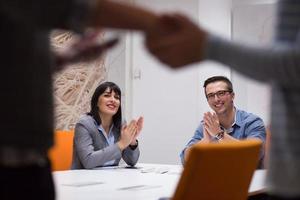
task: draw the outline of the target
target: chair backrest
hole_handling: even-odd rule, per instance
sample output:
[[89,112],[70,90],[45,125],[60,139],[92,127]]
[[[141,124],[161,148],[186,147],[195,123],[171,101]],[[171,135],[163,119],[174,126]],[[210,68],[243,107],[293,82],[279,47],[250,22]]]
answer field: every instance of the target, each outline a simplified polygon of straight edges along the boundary
[[271,133],[270,126],[267,126],[266,129],[266,135],[265,148],[264,163],[264,168],[268,168],[269,158],[270,153],[271,137]]
[[262,143],[260,140],[245,140],[241,141],[205,144],[201,143],[194,145],[191,150],[178,184],[172,200],[233,200],[246,200],[248,195],[248,189],[254,172],[259,162],[259,154]]
[[74,130],[67,131],[57,130],[54,134],[54,146],[49,150],[48,155],[51,162],[52,170],[53,171],[65,170],[69,170],[71,165],[72,160],[73,148],[73,144]]

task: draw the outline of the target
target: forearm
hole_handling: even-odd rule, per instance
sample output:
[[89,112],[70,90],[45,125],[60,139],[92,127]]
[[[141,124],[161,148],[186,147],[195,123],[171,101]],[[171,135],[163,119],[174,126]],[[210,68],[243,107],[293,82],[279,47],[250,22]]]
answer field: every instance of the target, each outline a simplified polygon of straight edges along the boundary
[[263,167],[263,165],[266,149],[265,142],[265,138],[257,136],[253,136],[255,137],[249,137],[246,139],[256,139],[261,141],[262,142],[262,146],[261,146],[259,158],[260,162],[259,166],[261,167],[259,168]]
[[84,151],[84,150],[78,153],[81,162],[86,169],[91,169],[97,167],[102,166],[107,162],[113,160],[117,160],[121,158],[121,152],[116,144],[115,145],[109,146],[104,148],[97,151],[87,151],[89,150]]
[[133,166],[136,164],[139,158],[140,152],[139,148],[137,147],[133,150],[129,147],[127,147],[122,153],[122,157],[123,159],[128,165]]
[[90,20],[88,24],[91,26],[99,26],[113,28],[117,28],[135,30],[147,30],[152,28],[156,21],[156,15],[152,12],[148,10],[132,5],[108,0],[95,0],[94,6],[91,10]]
[[182,164],[184,165],[185,161],[186,162],[189,152],[188,152],[191,147],[195,144],[201,141],[203,141],[204,137],[203,139],[203,128],[202,121],[199,126],[197,128],[193,136],[189,141],[181,152],[180,157]]
[[266,48],[252,47],[218,38],[219,37],[210,36],[208,40],[207,47],[207,53],[206,58],[217,61],[229,66],[238,71],[255,79],[262,81],[266,81],[275,80],[279,83],[285,85],[295,85],[299,84],[299,80],[300,70],[299,66],[300,64],[300,49],[293,47],[286,47],[278,46],[275,48]]
[[226,141],[224,142],[231,141],[239,141],[239,140],[233,137],[225,132],[224,131],[224,136],[222,140],[220,141]]
[[183,164],[187,161],[192,147],[197,144],[204,143],[208,143],[212,142],[210,140],[206,138],[203,138],[197,142],[193,144],[191,144],[187,147],[186,148],[183,152],[183,156],[182,163]]

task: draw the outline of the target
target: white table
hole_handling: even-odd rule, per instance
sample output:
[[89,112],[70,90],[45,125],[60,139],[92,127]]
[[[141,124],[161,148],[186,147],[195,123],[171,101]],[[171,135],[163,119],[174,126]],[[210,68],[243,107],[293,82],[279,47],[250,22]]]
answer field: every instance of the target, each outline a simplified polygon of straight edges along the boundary
[[248,191],[249,195],[249,196],[254,195],[261,193],[266,192],[265,177],[266,179],[266,170],[256,170],[252,178],[252,180]]
[[[171,197],[175,190],[183,168],[179,165],[146,164],[139,163],[136,169],[126,168],[124,166],[107,168],[101,168],[93,170],[79,170],[61,171],[53,172],[57,196],[57,200],[133,200],[137,199],[150,200],[157,200],[161,197]],[[257,170],[253,178],[249,191],[249,195],[255,194],[262,191],[265,188],[264,185],[265,170]]]

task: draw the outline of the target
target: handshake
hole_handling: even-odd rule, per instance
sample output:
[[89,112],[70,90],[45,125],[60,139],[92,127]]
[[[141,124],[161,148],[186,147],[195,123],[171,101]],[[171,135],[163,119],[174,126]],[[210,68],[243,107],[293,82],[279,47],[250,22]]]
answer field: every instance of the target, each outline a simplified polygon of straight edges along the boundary
[[163,63],[175,69],[183,66],[189,64],[201,61],[204,57],[205,44],[207,37],[207,33],[203,30],[187,17],[183,15],[175,13],[176,14],[165,14],[157,17],[155,24],[150,31],[146,32],[146,37],[145,44],[150,53]]

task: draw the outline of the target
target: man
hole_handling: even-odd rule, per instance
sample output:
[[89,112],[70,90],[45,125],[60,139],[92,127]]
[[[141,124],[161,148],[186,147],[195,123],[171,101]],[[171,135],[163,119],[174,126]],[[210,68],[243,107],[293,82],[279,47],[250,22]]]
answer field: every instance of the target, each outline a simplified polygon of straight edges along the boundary
[[[204,91],[209,105],[214,112],[215,113],[208,112],[204,113],[203,121],[202,122],[197,129],[194,135],[180,155],[183,165],[189,154],[190,147],[196,143],[206,143],[223,141],[238,140],[249,138],[255,138],[260,139],[264,144],[266,136],[265,128],[262,119],[252,114],[235,108],[234,103],[234,99],[235,95],[233,89],[231,81],[227,78],[223,76],[215,76],[207,79],[204,83]],[[260,160],[258,168],[263,168],[264,148],[261,149]]]
[[50,49],[50,32],[54,29],[67,29],[82,34],[91,28],[96,29],[100,27],[106,27],[139,30],[144,32],[148,32],[155,28],[157,18],[155,14],[144,9],[121,3],[105,0],[0,0],[0,32],[1,44],[0,48],[1,72],[2,76],[0,82],[2,104],[0,109],[1,117],[0,146],[0,193],[1,199],[44,199],[54,199],[54,190],[49,161],[46,153],[53,143],[53,116],[52,93],[52,73],[61,68],[56,64],[64,64],[76,61],[82,56],[95,55],[114,44],[109,42],[102,46],[93,43],[93,37],[83,36],[78,45],[73,46],[72,52],[68,52],[55,56]]
[[162,24],[167,24],[174,32],[167,37],[157,34],[148,35],[147,44],[149,50],[163,62],[175,68],[191,63],[208,59],[220,62],[252,78],[262,81],[269,81],[272,85],[272,99],[271,130],[272,134],[271,139],[270,157],[268,165],[268,173],[267,180],[268,192],[273,200],[281,199],[291,200],[300,199],[300,136],[299,132],[300,128],[300,77],[300,42],[299,38],[300,28],[300,0],[280,0],[278,3],[276,35],[273,47],[267,48],[257,48],[231,42],[218,37],[202,29],[185,17],[177,14],[164,16],[160,20]]

